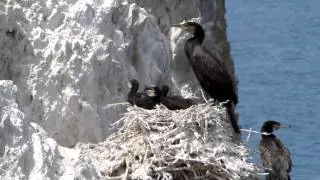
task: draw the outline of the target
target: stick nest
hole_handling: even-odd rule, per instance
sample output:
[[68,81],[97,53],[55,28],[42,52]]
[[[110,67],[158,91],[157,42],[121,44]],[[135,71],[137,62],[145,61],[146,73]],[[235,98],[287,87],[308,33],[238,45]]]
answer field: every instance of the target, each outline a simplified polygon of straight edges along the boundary
[[87,145],[82,149],[88,149],[87,154],[92,160],[94,165],[100,168],[101,174],[105,179],[141,179],[174,180],[215,179],[219,180],[234,179],[256,179],[256,175],[257,169],[254,164],[249,162],[250,152],[247,146],[237,139],[232,127],[225,108],[220,106],[213,106],[209,104],[199,104],[191,107],[185,110],[173,111],[169,110],[162,106],[158,106],[153,110],[147,110],[136,107],[129,107],[128,110],[120,120],[113,125],[120,129],[107,138],[104,142],[97,145]]

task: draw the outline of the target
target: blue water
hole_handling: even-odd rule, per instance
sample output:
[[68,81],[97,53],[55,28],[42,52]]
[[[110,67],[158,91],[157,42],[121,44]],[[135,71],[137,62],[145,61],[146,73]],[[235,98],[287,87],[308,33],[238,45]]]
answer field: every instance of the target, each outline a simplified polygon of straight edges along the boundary
[[[278,130],[276,134],[286,145],[290,150],[293,161],[292,180],[320,180],[320,57],[320,0],[274,0],[270,1],[260,0],[237,0],[226,2],[228,26],[228,36],[232,49],[232,55],[234,59],[239,80],[239,101],[238,110],[240,114],[240,123],[243,128],[251,128],[259,130],[263,122],[268,119],[277,120],[291,126],[291,128]],[[253,149],[258,150],[259,136],[255,135],[250,140],[250,144]],[[258,161],[259,155],[253,160]]]

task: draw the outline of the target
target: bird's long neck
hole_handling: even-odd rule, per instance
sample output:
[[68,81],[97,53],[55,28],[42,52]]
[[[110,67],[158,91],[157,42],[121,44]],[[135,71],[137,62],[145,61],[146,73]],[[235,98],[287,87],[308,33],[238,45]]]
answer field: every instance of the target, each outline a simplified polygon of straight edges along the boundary
[[190,54],[193,50],[195,46],[197,46],[201,45],[205,37],[205,34],[203,29],[201,28],[197,28],[195,32],[193,37],[187,40],[187,42],[185,44],[185,50],[188,57],[189,59],[191,55],[192,54]]
[[131,89],[129,93],[129,94],[133,94],[137,93],[137,92],[139,88],[139,84],[136,84],[132,85]]

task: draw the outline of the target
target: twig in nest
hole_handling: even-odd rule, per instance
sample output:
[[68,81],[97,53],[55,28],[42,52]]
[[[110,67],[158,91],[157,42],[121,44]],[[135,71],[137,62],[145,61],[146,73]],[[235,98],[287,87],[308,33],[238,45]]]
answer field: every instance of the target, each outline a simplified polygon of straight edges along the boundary
[[101,109],[107,109],[121,105],[125,106],[129,106],[131,105],[127,102],[118,102],[120,103],[116,103],[108,104],[102,107]]
[[202,89],[200,89],[201,93],[202,96],[205,102],[208,103],[209,102],[206,98],[204,93]]
[[264,135],[269,135],[272,133],[263,132],[255,131],[250,128],[249,130],[245,129],[239,129],[242,131],[246,131],[247,132],[259,134]]
[[[130,110],[116,123],[123,126],[120,128],[121,132],[117,133],[107,140],[108,142],[113,141],[121,151],[120,155],[126,154],[129,151],[134,153],[136,147],[142,155],[143,161],[134,161],[130,162],[132,168],[139,167],[136,169],[129,169],[128,178],[132,178],[141,177],[145,178],[149,175],[142,170],[152,168],[157,171],[157,176],[163,180],[171,180],[178,175],[186,180],[206,178],[210,179],[234,179],[234,177],[246,177],[257,173],[254,165],[246,158],[251,154],[246,147],[230,141],[233,134],[229,121],[226,115],[226,109],[219,105],[213,106],[209,103],[205,103],[192,106],[185,110],[171,111],[158,105],[155,110],[145,110],[137,107],[127,108]],[[142,138],[144,143],[139,145],[136,141]],[[224,160],[222,164],[220,160]]]

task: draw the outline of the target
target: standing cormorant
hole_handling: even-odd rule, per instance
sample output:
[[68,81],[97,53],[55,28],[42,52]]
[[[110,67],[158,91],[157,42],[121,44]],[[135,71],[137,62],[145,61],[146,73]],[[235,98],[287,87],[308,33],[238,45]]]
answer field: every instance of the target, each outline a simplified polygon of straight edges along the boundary
[[132,79],[129,83],[130,92],[128,94],[128,101],[131,105],[135,105],[142,108],[147,109],[153,109],[155,105],[159,102],[161,95],[161,90],[156,88],[155,89],[151,89],[144,92],[137,92],[139,88],[139,84],[137,80],[136,79]]
[[235,91],[234,83],[232,78],[224,64],[214,55],[202,45],[205,35],[204,31],[200,24],[193,22],[187,22],[182,24],[172,25],[174,27],[178,27],[183,29],[192,34],[194,36],[185,42],[184,48],[186,55],[193,70],[203,89],[214,99],[220,102],[224,102],[228,100],[232,102],[229,106],[228,113],[235,132],[240,133],[240,131],[237,120],[234,114],[234,105],[238,104],[238,99],[237,95]]
[[238,101],[237,95],[235,91],[234,84],[232,78],[227,69],[221,61],[202,45],[205,35],[204,31],[200,24],[193,22],[187,22],[185,23],[171,26],[175,27],[179,27],[194,35],[194,36],[186,41],[184,48],[186,54],[188,58],[193,70],[203,89],[213,98],[220,102],[224,102],[228,100],[232,101],[236,105]]
[[269,180],[290,180],[290,177],[289,172],[290,174],[292,164],[289,150],[284,145],[272,132],[277,129],[287,127],[287,126],[282,125],[278,122],[274,121],[266,121],[263,125],[261,129],[261,133],[268,133],[266,134],[262,134],[262,139],[260,143],[259,149],[260,151],[260,157],[262,161],[263,167],[267,170],[265,170],[268,174],[266,179]]
[[[161,94],[160,103],[164,105],[166,107],[171,110],[186,109],[193,105],[194,104],[193,100],[184,98],[180,96],[167,96],[169,90],[169,86],[165,85],[161,87]],[[155,87],[146,87],[145,90],[151,89]]]

